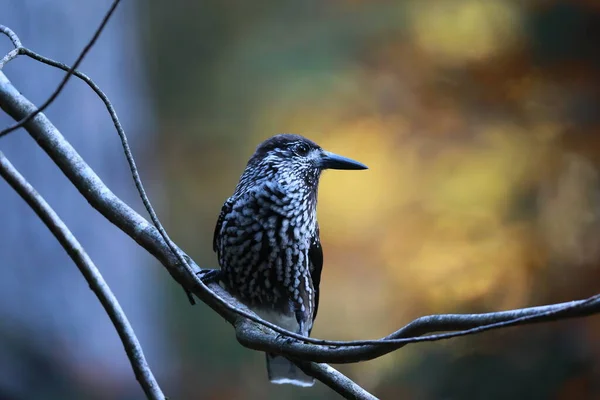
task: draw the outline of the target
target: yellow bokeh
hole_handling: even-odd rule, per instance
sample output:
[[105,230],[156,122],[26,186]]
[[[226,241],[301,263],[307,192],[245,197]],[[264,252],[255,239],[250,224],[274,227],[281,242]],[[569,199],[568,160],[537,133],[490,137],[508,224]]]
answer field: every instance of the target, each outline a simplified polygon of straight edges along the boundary
[[[395,121],[395,126],[378,119],[366,119],[366,120],[345,124],[331,132],[320,141],[323,147],[340,154],[358,159],[369,167],[367,171],[353,172],[326,171],[320,187],[319,217],[328,223],[332,232],[342,232],[346,235],[360,239],[368,231],[370,226],[377,225],[389,218],[396,208],[410,201],[414,192],[400,189],[417,185],[414,149],[401,145],[402,127],[401,121]],[[396,137],[391,130],[392,125],[396,128]]]
[[418,1],[411,2],[411,30],[417,43],[425,52],[430,53],[436,57],[437,62],[452,64],[481,60],[495,55],[509,48],[517,42],[521,27],[520,15],[518,11],[516,2],[502,1],[470,0],[450,1],[446,0]]

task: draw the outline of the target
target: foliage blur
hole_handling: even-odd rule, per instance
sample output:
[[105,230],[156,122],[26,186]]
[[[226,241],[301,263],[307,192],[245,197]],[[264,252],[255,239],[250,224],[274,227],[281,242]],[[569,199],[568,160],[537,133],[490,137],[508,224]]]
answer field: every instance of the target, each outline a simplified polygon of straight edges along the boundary
[[[435,313],[484,312],[581,298],[600,291],[599,245],[600,68],[600,7],[596,1],[487,1],[483,0],[377,1],[193,1],[149,2],[145,38],[161,134],[160,154],[165,160],[169,189],[171,230],[180,243],[207,267],[217,263],[211,251],[211,236],[221,204],[232,192],[249,156],[260,141],[279,132],[301,133],[330,150],[360,160],[371,168],[366,173],[326,172],[321,182],[319,212],[325,260],[320,313],[312,335],[328,339],[380,338],[420,315]],[[543,398],[600,398],[597,384],[600,350],[598,318],[512,329],[444,343],[413,345],[373,362],[342,367],[343,371],[382,398],[448,399]],[[195,310],[178,307],[172,321],[186,365],[180,379],[186,398],[336,398],[322,387],[307,391],[266,385],[261,356],[238,348],[228,326]]]

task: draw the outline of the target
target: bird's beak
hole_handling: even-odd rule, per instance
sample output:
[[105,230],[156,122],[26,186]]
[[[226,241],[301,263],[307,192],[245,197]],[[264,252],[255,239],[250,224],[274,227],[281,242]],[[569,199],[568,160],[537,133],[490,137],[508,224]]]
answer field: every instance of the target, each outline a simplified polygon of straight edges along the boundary
[[367,166],[359,162],[346,157],[341,156],[327,151],[323,151],[319,161],[319,165],[321,169],[327,169],[350,170],[359,170],[368,169]]

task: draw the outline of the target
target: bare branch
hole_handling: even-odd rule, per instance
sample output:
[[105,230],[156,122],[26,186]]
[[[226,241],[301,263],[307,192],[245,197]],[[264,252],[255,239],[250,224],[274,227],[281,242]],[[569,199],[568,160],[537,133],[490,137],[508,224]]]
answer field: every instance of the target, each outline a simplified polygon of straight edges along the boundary
[[[11,126],[6,128],[0,132],[0,137],[1,137],[23,126],[34,118],[39,113],[46,109],[58,96],[63,89],[73,73],[81,63],[86,55],[96,42],[112,15],[120,1],[121,0],[113,0],[113,2],[93,36],[81,52],[73,65],[65,75],[63,79],[57,88],[53,93],[40,107]],[[18,52],[21,47],[18,38],[15,40],[16,35],[9,29],[4,28],[4,30],[0,30],[0,32],[7,34],[15,46],[17,51]],[[5,63],[4,58],[2,59],[3,63]],[[14,58],[17,54],[11,57]]]
[[0,33],[2,33],[6,35],[12,43],[15,48],[16,49],[22,47],[22,44],[17,34],[9,28],[3,25],[0,25]]
[[93,262],[84,249],[57,214],[45,200],[26,180],[0,151],[0,174],[17,193],[23,198],[50,230],[72,259],[101,303],[112,322],[122,342],[136,377],[149,399],[161,400],[166,399],[147,363],[141,346],[124,312],[110,288]]

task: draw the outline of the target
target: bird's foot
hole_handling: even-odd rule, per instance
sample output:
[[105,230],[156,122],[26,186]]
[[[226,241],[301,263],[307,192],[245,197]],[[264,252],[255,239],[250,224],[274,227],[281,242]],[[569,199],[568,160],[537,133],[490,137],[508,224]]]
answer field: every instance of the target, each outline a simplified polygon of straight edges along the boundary
[[209,284],[214,283],[219,281],[221,274],[221,270],[215,269],[203,269],[196,273],[196,274],[201,281],[205,284]]
[[281,333],[277,333],[276,340],[277,341],[282,341],[286,344],[288,344],[294,342],[296,339],[289,336],[285,334]]
[[[196,273],[199,279],[206,285],[219,281],[220,274],[221,270],[211,269],[203,269]],[[186,289],[184,289],[189,301],[191,305],[195,305],[195,301],[191,292]]]

